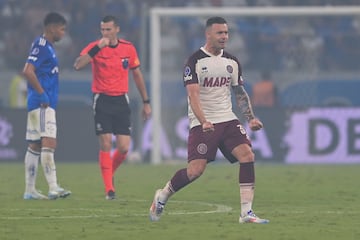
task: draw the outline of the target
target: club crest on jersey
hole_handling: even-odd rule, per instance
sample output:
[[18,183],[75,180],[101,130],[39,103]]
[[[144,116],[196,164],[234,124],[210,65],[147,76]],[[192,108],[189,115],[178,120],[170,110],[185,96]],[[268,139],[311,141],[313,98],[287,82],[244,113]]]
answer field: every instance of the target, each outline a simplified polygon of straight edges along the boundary
[[184,70],[184,81],[187,81],[192,80],[192,76],[190,67],[188,66],[186,66]]
[[129,65],[129,60],[127,58],[123,58],[125,59],[122,59],[122,65],[124,69],[127,69]]
[[231,65],[227,65],[227,67],[226,68],[229,73],[233,73],[233,67]]

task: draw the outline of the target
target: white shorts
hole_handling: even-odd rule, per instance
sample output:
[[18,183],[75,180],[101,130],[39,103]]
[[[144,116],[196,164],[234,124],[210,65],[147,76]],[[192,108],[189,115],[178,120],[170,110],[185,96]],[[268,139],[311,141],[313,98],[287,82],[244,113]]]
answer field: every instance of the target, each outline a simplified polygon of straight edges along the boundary
[[39,108],[28,112],[27,123],[26,140],[31,141],[40,141],[42,137],[45,137],[56,138],[57,130],[56,119],[56,115],[55,110],[49,107],[45,108]]

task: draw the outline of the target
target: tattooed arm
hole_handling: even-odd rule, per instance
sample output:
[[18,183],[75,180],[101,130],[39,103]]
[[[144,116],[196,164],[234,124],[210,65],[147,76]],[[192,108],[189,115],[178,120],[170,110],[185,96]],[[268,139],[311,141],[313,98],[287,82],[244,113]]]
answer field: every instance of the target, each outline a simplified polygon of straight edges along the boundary
[[246,118],[249,121],[255,118],[252,108],[251,104],[250,99],[247,93],[242,85],[236,85],[238,86],[233,86],[233,90],[235,94],[237,105],[239,108],[241,112]]
[[262,129],[263,125],[260,120],[255,117],[250,100],[250,99],[247,93],[242,85],[238,85],[232,87],[235,94],[237,105],[239,108],[241,112],[246,118],[249,123],[249,127],[253,130],[257,130]]

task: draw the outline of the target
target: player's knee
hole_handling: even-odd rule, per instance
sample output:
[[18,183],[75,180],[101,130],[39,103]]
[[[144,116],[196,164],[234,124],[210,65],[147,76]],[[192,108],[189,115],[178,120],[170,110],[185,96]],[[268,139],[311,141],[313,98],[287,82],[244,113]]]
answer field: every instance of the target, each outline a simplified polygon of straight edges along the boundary
[[123,154],[127,154],[129,150],[129,147],[127,146],[120,146],[118,149],[119,153]]
[[41,143],[29,143],[28,148],[29,149],[32,151],[36,152],[40,152],[41,150]]
[[57,145],[57,141],[56,138],[44,137],[43,137],[41,141],[41,146],[44,147],[52,149],[56,149]]
[[255,159],[255,155],[251,149],[248,150],[242,153],[241,157],[240,158],[240,163],[242,163],[253,162]]
[[109,152],[112,148],[112,144],[110,143],[101,143],[100,145],[100,149],[105,152]]

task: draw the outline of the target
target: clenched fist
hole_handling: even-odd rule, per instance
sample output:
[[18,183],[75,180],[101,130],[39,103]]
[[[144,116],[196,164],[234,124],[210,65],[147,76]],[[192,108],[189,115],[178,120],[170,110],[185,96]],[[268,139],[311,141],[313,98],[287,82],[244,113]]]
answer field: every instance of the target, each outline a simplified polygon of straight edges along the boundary
[[256,131],[261,129],[262,127],[263,129],[263,125],[262,123],[259,119],[255,118],[253,120],[252,118],[249,122],[249,126],[252,131]]

